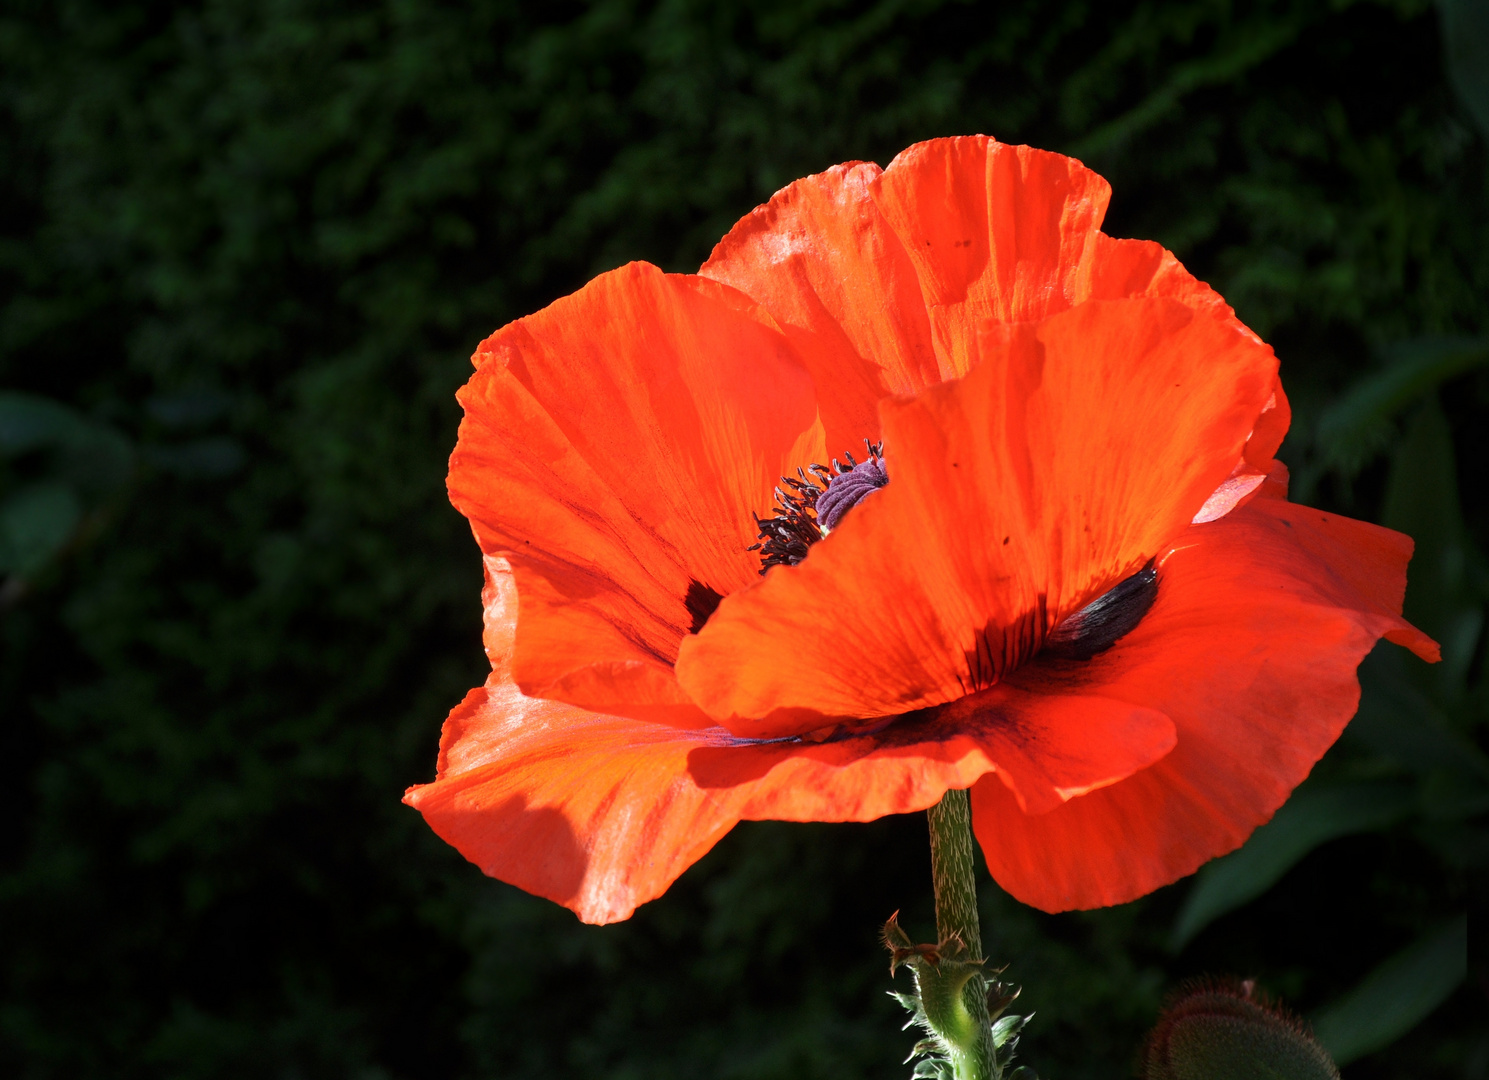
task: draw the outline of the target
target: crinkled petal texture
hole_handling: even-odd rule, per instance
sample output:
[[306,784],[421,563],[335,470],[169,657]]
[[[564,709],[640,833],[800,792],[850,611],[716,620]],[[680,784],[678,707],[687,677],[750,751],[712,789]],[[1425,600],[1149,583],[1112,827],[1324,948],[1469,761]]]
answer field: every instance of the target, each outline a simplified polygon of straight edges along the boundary
[[943,711],[903,718],[879,731],[844,734],[818,742],[754,743],[737,739],[721,728],[607,715],[523,695],[509,677],[519,589],[505,560],[488,556],[484,599],[491,678],[454,709],[445,723],[436,781],[411,788],[405,797],[443,838],[488,874],[565,905],[589,923],[619,921],[664,889],[741,819],[860,821],[929,807],[949,788],[965,788],[995,772],[1015,804],[1037,812],[1130,775],[1171,751],[1174,725],[1154,709],[1092,695],[997,688]]
[[1151,559],[1185,527],[1233,470],[1273,390],[1277,365],[1271,350],[1225,315],[1168,299],[1088,301],[1036,324],[986,324],[980,363],[964,378],[881,406],[890,484],[863,500],[800,566],[775,568],[757,587],[728,597],[700,633],[682,643],[676,670],[682,686],[699,707],[740,735],[774,737],[810,730],[828,718],[886,716],[950,701],[990,685],[1037,650],[1047,630]]
[[[696,710],[672,672],[682,642],[713,600],[749,586],[756,576],[754,515],[769,512],[777,478],[851,448],[880,431],[877,405],[888,394],[911,394],[969,372],[992,327],[1037,322],[1095,298],[1165,298],[1251,338],[1221,299],[1155,243],[1111,239],[1098,230],[1110,192],[1104,180],[1072,159],[978,136],[918,144],[882,170],[869,164],[841,166],[789,186],[731,230],[698,276],[665,275],[642,263],[624,267],[492,335],[476,352],[477,373],[459,395],[466,414],[449,472],[452,501],[471,521],[484,552],[508,554],[524,601],[512,666],[517,685],[529,693],[612,712],[689,720]],[[937,692],[894,696],[904,709],[946,699],[947,671],[941,670]],[[1259,423],[1244,456],[1271,458],[1270,428]],[[1237,477],[1228,509],[1266,472],[1266,463]],[[875,715],[880,703],[844,715]]]
[[1117,240],[1099,232],[1110,195],[1108,182],[1073,158],[978,136],[927,141],[904,150],[884,171],[872,163],[843,164],[789,185],[744,219],[719,243],[700,274],[733,285],[765,306],[796,345],[821,389],[828,446],[836,452],[878,435],[877,401],[890,394],[910,394],[968,373],[976,359],[978,330],[985,322],[1035,322],[1087,300],[1162,296],[1233,318],[1220,296],[1190,275],[1171,253],[1151,241]]
[[[590,922],[617,921],[663,890],[740,819],[857,821],[930,807],[950,788],[973,788],[974,823],[994,876],[1017,897],[1051,911],[1134,899],[1236,846],[1286,798],[1355,711],[1357,663],[1381,635],[1435,659],[1435,645],[1400,619],[1409,539],[1285,502],[1286,469],[1273,459],[1291,418],[1272,352],[1160,246],[1102,235],[1107,184],[1072,159],[977,137],[919,144],[889,166],[846,165],[793,184],[737,225],[696,278],[633,263],[491,336],[478,351],[448,485],[486,555],[486,643],[493,674],[446,719],[437,779],[406,794],[438,833],[489,874],[566,905]],[[884,438],[890,484],[865,496],[801,564],[757,576],[755,514],[768,512],[777,478],[867,438]],[[1135,629],[1091,661],[1052,660],[1038,651],[1051,628],[1154,558],[1159,566],[1157,601]]]
[[1429,661],[1438,659],[1437,646],[1400,617],[1411,539],[1385,529],[1274,499],[1259,497],[1220,520],[1187,529],[1160,562],[1158,599],[1139,626],[1109,651],[1085,662],[1037,660],[1009,676],[1011,685],[1034,692],[1097,695],[1151,707],[1172,718],[1178,734],[1174,752],[1122,782],[1062,803],[1046,814],[1026,814],[1003,785],[982,780],[972,790],[974,826],[994,878],[1019,900],[1051,912],[1127,902],[1194,871],[1205,861],[1236,848],[1283,803],[1355,713],[1360,693],[1355,668],[1380,637],[1398,641]]
[[756,580],[759,561],[747,550],[757,533],[753,512],[768,508],[779,476],[825,454],[812,379],[772,320],[741,294],[726,286],[636,263],[608,273],[542,311],[504,327],[480,345],[476,373],[458,395],[466,414],[450,466],[449,487],[453,504],[470,519],[483,552],[506,554],[520,587],[522,614],[515,640],[511,672],[522,691],[588,706],[692,711],[673,680],[672,661],[697,612],[687,606],[690,586],[727,594]]

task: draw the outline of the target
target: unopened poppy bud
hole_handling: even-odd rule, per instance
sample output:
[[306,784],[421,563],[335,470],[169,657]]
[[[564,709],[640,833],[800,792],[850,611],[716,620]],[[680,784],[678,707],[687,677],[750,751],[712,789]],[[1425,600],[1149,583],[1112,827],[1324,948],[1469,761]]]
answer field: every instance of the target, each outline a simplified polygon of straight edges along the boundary
[[1164,1010],[1145,1047],[1140,1075],[1148,1080],[1339,1080],[1339,1073],[1331,1058],[1299,1019],[1258,992],[1253,981],[1206,981],[1183,987]]

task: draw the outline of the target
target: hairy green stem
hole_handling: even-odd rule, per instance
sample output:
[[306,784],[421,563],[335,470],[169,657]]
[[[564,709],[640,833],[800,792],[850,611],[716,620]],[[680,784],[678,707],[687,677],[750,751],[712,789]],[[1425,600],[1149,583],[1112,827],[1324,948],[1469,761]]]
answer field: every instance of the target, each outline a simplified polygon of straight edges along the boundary
[[[966,790],[950,790],[928,813],[938,938],[944,943],[955,936],[963,942],[972,961],[983,960],[973,859],[970,799]],[[972,1020],[972,1037],[955,1041],[960,1044],[953,1060],[957,1080],[1000,1080],[986,999],[986,980],[979,974],[970,979],[962,990],[962,1001]]]
[[964,790],[948,790],[940,803],[928,810],[932,865],[938,937],[943,941],[955,936],[961,939],[973,961],[983,960],[974,870],[969,794]]

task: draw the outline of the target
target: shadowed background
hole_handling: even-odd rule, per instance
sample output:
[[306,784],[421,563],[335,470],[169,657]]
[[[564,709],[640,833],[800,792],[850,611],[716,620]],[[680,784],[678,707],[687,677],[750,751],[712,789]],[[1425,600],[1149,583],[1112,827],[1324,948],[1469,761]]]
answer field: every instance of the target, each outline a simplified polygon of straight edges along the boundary
[[1055,1080],[1123,1076],[1166,991],[1202,972],[1249,974],[1312,1018],[1351,1079],[1489,1076],[1483,959],[1464,970],[1465,911],[1485,904],[1489,801],[1483,630],[1489,450],[1489,15],[1469,0],[1118,2],[504,2],[216,0],[195,4],[8,1],[0,12],[0,791],[0,1073],[23,1078],[906,1077],[904,1034],[875,929],[897,907],[913,936],[931,933],[929,863],[922,815],[853,826],[746,824],[630,923],[601,929],[480,875],[398,802],[406,785],[430,779],[443,714],[481,679],[478,551],[442,489],[469,354],[481,336],[630,258],[692,271],[734,220],[790,180],[843,160],[888,160],[912,140],[975,131],[1077,155],[1113,182],[1108,232],[1164,242],[1277,348],[1298,418],[1284,450],[1298,499],[1407,530],[1419,539],[1407,614],[1444,643],[1445,663],[1428,672],[1380,649],[1366,664],[1362,715],[1291,803],[1242,852],[1140,902],[1107,911],[1050,917],[1019,906],[982,876],[988,950],[1026,989],[1024,1059]]

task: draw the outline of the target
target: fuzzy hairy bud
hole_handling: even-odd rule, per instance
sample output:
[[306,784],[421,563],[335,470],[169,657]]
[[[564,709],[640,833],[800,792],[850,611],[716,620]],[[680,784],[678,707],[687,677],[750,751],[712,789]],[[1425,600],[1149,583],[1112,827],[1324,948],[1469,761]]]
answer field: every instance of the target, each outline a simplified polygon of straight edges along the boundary
[[1331,1058],[1298,1018],[1260,994],[1252,981],[1206,980],[1185,985],[1168,1003],[1144,1048],[1140,1074],[1143,1080],[1339,1080],[1339,1073]]

